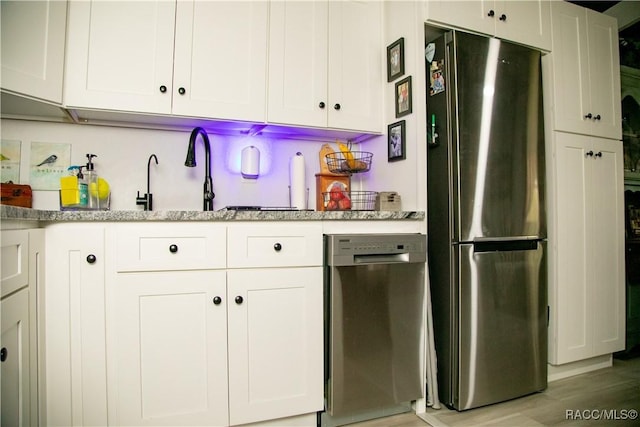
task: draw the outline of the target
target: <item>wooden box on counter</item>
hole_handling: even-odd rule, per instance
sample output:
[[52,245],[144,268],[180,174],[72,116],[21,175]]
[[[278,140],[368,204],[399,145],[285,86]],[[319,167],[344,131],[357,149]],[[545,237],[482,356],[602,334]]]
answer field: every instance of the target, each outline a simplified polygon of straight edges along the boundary
[[343,185],[346,191],[350,191],[350,175],[326,174],[319,173],[315,174],[316,180],[316,211],[326,211],[325,201],[323,196],[323,192],[329,192],[333,184],[337,182]]
[[22,185],[10,183],[0,183],[0,190],[1,196],[0,203],[2,204],[30,208],[32,207],[32,188],[28,185]]

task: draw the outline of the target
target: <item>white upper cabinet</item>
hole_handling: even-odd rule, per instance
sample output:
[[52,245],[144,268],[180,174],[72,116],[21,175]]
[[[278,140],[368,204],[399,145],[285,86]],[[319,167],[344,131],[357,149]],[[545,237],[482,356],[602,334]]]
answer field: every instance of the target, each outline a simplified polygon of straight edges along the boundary
[[373,1],[345,1],[335,2],[319,1],[309,2],[279,1],[271,3],[270,12],[268,121],[272,123],[354,130],[379,133],[382,127],[382,70],[384,66],[382,59],[381,22],[381,3]]
[[621,139],[620,73],[617,23],[616,19],[566,2],[552,2],[552,27],[553,47],[551,58],[553,76],[554,120],[555,130],[585,134],[614,139]]
[[551,50],[550,23],[550,4],[549,0],[511,1],[488,0],[458,1],[435,0],[428,2],[427,21],[477,32],[494,36],[503,39],[546,50]]
[[85,2],[72,2],[70,6],[65,86],[65,103],[68,107],[179,115],[224,119],[264,121],[266,88],[267,2],[150,1],[140,2],[106,2],[94,0]]
[[274,1],[270,7],[270,34],[268,120],[275,123],[293,123],[319,127],[327,125],[327,31],[328,8],[326,1],[301,2],[291,1]]
[[175,1],[115,2],[91,0],[93,1],[72,1],[69,8],[68,37],[66,62],[64,103],[69,107],[101,109],[157,113],[171,113],[171,106],[175,12]]
[[260,1],[178,1],[176,12],[175,57],[174,74],[173,113],[179,115],[257,121],[265,121],[266,87],[268,2]]
[[62,103],[62,95],[65,31],[67,8],[66,1],[4,1],[0,2],[1,12],[1,89],[56,103]]

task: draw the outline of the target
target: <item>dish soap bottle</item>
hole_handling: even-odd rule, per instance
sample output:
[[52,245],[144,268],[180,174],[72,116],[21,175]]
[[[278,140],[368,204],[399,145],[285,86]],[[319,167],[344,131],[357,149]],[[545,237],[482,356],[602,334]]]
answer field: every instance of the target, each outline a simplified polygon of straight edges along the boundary
[[89,207],[89,197],[88,182],[85,176],[82,172],[83,166],[79,166],[77,173],[78,190],[79,196],[79,200],[78,207],[85,209]]
[[87,159],[87,163],[85,168],[84,179],[88,187],[88,199],[87,208],[96,210],[100,208],[99,205],[99,200],[97,192],[98,176],[93,164],[92,159],[98,155],[92,154],[86,154]]

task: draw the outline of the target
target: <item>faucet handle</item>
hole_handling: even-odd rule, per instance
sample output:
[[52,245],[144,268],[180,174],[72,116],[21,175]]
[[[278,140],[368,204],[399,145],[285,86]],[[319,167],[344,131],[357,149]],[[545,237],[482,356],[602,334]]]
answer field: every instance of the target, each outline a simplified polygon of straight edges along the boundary
[[139,191],[137,191],[136,204],[137,205],[143,205],[145,211],[151,211],[152,209],[152,194],[150,193],[146,193],[142,198],[140,195]]

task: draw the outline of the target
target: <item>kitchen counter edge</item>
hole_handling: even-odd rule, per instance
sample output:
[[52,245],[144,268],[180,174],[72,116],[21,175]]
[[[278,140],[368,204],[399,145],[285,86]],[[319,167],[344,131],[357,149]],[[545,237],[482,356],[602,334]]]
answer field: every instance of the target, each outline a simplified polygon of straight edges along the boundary
[[423,220],[426,212],[420,211],[295,211],[242,211],[224,210],[207,212],[201,211],[131,211],[125,210],[103,211],[59,211],[24,208],[6,205],[0,205],[0,220],[38,221],[97,222],[162,221],[290,221],[345,220]]

